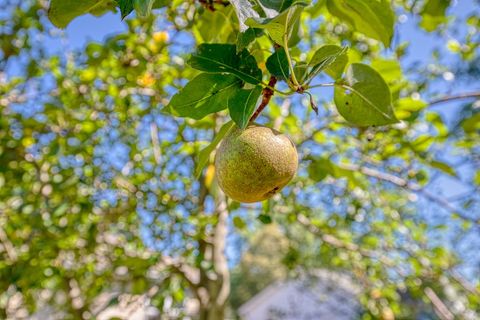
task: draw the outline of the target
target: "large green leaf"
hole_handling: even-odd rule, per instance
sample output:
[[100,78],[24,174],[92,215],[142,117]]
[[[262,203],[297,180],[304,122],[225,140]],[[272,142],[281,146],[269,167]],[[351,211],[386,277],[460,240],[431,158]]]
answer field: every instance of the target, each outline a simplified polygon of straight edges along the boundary
[[204,73],[199,75],[189,82],[186,86],[173,96],[170,102],[164,110],[176,116],[183,117],[187,117],[195,119],[201,119],[207,115],[227,108],[227,103],[229,96],[241,89],[242,81],[232,75],[212,74],[208,74]]
[[311,79],[321,72],[324,71],[334,79],[340,78],[344,71],[345,67],[348,62],[348,57],[346,53],[347,49],[346,47],[344,48],[334,45],[324,45],[315,52],[309,64],[313,68],[308,78]]
[[112,0],[85,0],[81,1],[75,0],[51,0],[48,12],[48,16],[51,22],[56,26],[60,28],[64,28],[75,18],[82,15],[90,13],[98,16],[103,14],[110,10],[115,11],[116,2]]
[[250,18],[245,21],[246,25],[256,28],[265,29],[274,42],[283,46],[284,44],[284,37],[286,37],[290,44],[298,42],[298,38],[299,24],[299,19],[303,9],[306,4],[303,2],[297,2],[274,18]]
[[250,118],[254,111],[257,104],[259,98],[262,92],[262,88],[259,86],[257,86],[252,89],[242,89],[237,91],[231,95],[228,99],[228,107],[230,115],[232,119],[237,125],[239,127],[243,129],[248,125]]
[[390,4],[390,0],[327,0],[327,7],[330,13],[338,18],[354,27],[355,30],[375,39],[379,40],[384,43],[385,46],[389,46],[394,32],[394,14]]
[[384,125],[398,122],[394,114],[392,104],[390,91],[388,86],[380,75],[373,69],[365,64],[355,63],[350,65],[347,70],[344,84],[335,86],[334,98],[338,111],[347,121],[359,126]]
[[195,176],[197,179],[200,175],[203,169],[208,162],[210,155],[221,141],[225,135],[229,132],[231,128],[235,125],[233,121],[229,121],[222,126],[219,131],[216,135],[211,143],[206,147],[200,151],[197,159],[197,163],[195,169]]
[[193,68],[203,71],[215,73],[229,73],[234,75],[246,82],[253,84],[258,84],[262,79],[262,72],[258,67],[255,58],[245,49],[237,54],[236,46],[231,44],[201,44],[190,58],[189,63]]
[[289,65],[286,53],[283,48],[280,48],[268,58],[266,62],[266,66],[269,72],[274,76],[280,78],[284,80],[288,80],[290,75]]

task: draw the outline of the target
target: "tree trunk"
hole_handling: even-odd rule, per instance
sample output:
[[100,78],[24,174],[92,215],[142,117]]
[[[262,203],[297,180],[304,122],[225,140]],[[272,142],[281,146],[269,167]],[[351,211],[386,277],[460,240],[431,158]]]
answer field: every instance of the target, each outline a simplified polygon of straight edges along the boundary
[[201,282],[202,285],[200,289],[208,296],[200,305],[200,320],[223,320],[225,317],[226,306],[230,292],[230,277],[225,250],[227,231],[228,210],[225,196],[220,189],[216,197],[216,212],[218,219],[213,235],[211,251],[213,267],[213,271],[206,271]]
[[225,317],[225,306],[212,306],[209,308],[202,308],[200,311],[200,320],[223,320]]

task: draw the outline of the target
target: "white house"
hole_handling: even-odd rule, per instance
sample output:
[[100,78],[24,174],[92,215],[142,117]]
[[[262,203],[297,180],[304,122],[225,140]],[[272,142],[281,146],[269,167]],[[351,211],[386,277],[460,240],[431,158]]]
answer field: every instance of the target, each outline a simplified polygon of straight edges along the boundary
[[243,320],[344,320],[357,319],[359,314],[360,306],[357,297],[360,290],[352,281],[350,277],[346,275],[325,270],[317,270],[313,276],[310,275],[301,279],[283,281],[272,284],[263,290],[239,308],[239,314]]

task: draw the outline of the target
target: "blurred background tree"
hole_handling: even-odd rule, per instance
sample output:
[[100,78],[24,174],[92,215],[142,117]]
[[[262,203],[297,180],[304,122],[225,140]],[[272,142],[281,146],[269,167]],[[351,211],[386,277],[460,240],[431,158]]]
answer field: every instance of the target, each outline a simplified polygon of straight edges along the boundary
[[[127,27],[99,42],[89,41],[79,49],[68,46],[68,35],[48,22],[46,1],[2,0],[0,10],[0,318],[23,319],[47,307],[53,319],[91,319],[108,306],[117,304],[122,293],[142,296],[166,315],[167,304],[187,313],[186,300],[193,300],[198,319],[223,319],[270,282],[323,268],[350,274],[361,287],[362,319],[411,319],[419,316],[414,303],[405,303],[405,298],[421,301],[440,319],[478,319],[480,311],[479,278],[480,94],[478,80],[480,12],[477,1],[471,1],[459,12],[456,1],[393,1],[398,26],[409,19],[409,26],[398,30],[391,50],[330,14],[327,1],[312,1],[302,15],[303,40],[291,51],[295,60],[309,59],[321,44],[347,44],[350,62],[365,61],[379,72],[391,88],[398,125],[360,129],[347,124],[336,112],[328,88],[312,90],[320,110],[317,116],[310,108],[308,96],[274,97],[258,121],[290,134],[300,153],[300,168],[296,179],[276,197],[261,204],[245,205],[227,200],[216,184],[211,159],[198,180],[193,177],[198,156],[226,120],[226,111],[195,120],[175,117],[162,112],[172,95],[197,73],[184,62],[199,42],[235,43],[238,26],[232,6],[201,1],[175,1],[146,18],[129,17],[118,24]],[[273,47],[266,35],[249,45],[261,69]],[[423,56],[411,58],[431,39],[436,39]],[[98,297],[108,292],[108,302],[98,306]],[[412,44],[407,32],[419,34]]]

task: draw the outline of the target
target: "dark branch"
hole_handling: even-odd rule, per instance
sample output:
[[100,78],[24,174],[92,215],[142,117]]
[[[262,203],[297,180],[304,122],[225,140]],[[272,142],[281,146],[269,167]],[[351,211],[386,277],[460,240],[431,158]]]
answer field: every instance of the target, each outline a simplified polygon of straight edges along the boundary
[[199,1],[203,7],[204,6],[207,9],[213,12],[215,11],[215,6],[213,5],[217,4],[221,5],[225,7],[229,5],[229,3],[228,1],[220,0],[199,0]]
[[268,104],[270,101],[274,93],[273,89],[275,86],[278,80],[275,76],[271,76],[267,87],[264,88],[262,93],[263,95],[261,104],[259,106],[255,112],[250,119],[250,122],[254,122],[254,121],[260,114]]

